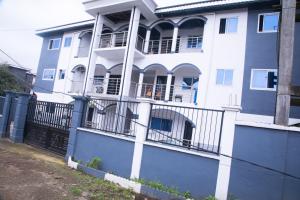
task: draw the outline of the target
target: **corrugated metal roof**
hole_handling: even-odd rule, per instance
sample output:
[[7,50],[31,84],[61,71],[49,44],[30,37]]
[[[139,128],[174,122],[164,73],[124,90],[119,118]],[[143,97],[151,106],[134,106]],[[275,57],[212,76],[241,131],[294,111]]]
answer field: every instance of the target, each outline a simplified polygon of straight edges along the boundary
[[253,2],[263,2],[260,0],[200,0],[197,2],[190,3],[184,4],[171,6],[165,7],[157,8],[155,12],[157,14],[175,12],[185,10],[195,9],[200,8],[206,8],[220,6],[228,6],[237,4],[241,4]]

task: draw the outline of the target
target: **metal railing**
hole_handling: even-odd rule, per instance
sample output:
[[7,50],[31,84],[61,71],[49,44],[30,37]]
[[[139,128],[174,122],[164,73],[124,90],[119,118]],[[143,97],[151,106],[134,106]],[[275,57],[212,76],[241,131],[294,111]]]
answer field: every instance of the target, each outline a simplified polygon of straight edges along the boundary
[[93,85],[91,91],[92,89],[92,93],[99,94],[103,94],[118,95],[119,93],[121,81],[121,78],[106,78],[98,77],[100,78],[96,78],[90,79],[93,81]]
[[[153,99],[153,100],[168,101],[180,102],[189,103],[196,103],[197,97],[198,88],[193,86],[175,85],[170,85],[170,92],[168,97],[166,99],[166,95],[167,85],[165,84],[158,84],[144,83],[141,85],[137,83],[131,83],[136,86],[131,88],[137,89],[136,94],[137,97]],[[138,87],[141,87],[141,93],[139,94],[137,93],[138,89]]]
[[165,144],[177,146],[188,149],[199,151],[203,151],[218,154],[220,149],[220,143],[222,128],[224,113],[224,111],[220,110],[204,109],[191,107],[173,106],[157,104],[152,104],[151,109],[150,118],[148,126],[148,131],[146,139],[149,141],[157,142]]
[[34,100],[30,100],[28,107],[27,120],[28,121],[33,123],[47,126],[55,128],[64,130],[68,130],[70,128],[71,124],[71,120],[74,106],[71,104],[67,104],[51,102],[40,101]]
[[112,100],[98,99],[94,99],[89,102],[89,106],[87,110],[87,116],[84,122],[83,127],[87,128],[99,130],[111,133],[134,137],[136,133],[136,129],[138,114],[138,107],[139,103],[137,102],[126,101]]
[[2,115],[3,114],[3,110],[5,101],[5,97],[0,96],[0,115]]
[[172,39],[164,39],[160,40],[150,40],[149,43],[148,54],[164,54],[171,53],[172,43]]
[[[112,33],[102,34],[100,39],[99,48],[106,48],[119,47],[123,47],[127,45],[127,41],[128,31],[124,31],[122,32],[118,32]],[[142,36],[138,35],[136,44],[136,48],[140,51],[143,51],[145,43],[145,39]]]

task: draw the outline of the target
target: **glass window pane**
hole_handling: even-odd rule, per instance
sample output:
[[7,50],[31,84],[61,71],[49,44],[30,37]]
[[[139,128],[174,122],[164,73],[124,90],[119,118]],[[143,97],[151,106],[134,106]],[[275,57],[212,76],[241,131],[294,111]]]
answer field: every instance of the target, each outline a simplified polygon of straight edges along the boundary
[[233,75],[233,70],[225,70],[224,85],[232,85]]
[[234,33],[237,32],[238,18],[228,18],[226,24],[226,32],[230,33]]
[[55,49],[59,48],[60,44],[60,40],[56,39],[58,40],[53,40],[53,48]]
[[216,84],[221,85],[223,84],[224,74],[224,70],[222,69],[218,69],[217,71]]
[[268,71],[266,70],[253,70],[252,73],[253,73],[252,76],[252,87],[255,88],[265,88],[267,87],[268,75]]
[[71,45],[72,38],[71,37],[67,37],[66,39],[65,37],[64,47],[70,47]]
[[278,14],[267,14],[269,15],[264,15],[263,30],[264,31],[277,31],[278,27]]
[[194,78],[189,78],[191,77],[187,78],[183,78],[182,87],[183,90],[190,89],[192,85],[193,79]]

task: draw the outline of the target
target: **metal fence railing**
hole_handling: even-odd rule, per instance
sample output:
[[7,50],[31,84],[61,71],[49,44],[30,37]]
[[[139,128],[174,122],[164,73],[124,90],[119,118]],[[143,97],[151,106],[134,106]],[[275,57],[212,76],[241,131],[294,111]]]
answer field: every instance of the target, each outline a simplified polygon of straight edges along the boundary
[[88,109],[87,110],[86,119],[84,120],[83,127],[102,131],[134,137],[136,133],[136,129],[138,114],[138,110],[139,102],[124,101],[116,100],[92,99],[89,103]]
[[148,126],[148,131],[146,139],[150,141],[182,147],[188,149],[213,153],[218,154],[220,146],[220,140],[221,136],[224,111],[220,110],[204,109],[193,107],[174,106],[157,104],[152,104],[149,123]]
[[60,129],[64,130],[68,130],[70,128],[71,124],[72,115],[74,106],[71,104],[67,104],[51,102],[39,101],[34,100],[30,100],[28,107],[27,120],[29,122],[42,125]]
[[4,114],[3,113],[4,105],[5,101],[5,97],[0,96],[0,115]]

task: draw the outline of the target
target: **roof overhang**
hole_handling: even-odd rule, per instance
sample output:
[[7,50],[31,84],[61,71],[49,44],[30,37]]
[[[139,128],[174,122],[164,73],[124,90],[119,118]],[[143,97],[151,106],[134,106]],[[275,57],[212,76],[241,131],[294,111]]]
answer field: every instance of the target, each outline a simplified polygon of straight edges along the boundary
[[156,15],[154,14],[155,8],[156,10],[157,4],[152,0],[86,0],[82,3],[85,7],[86,12],[92,15],[92,16],[96,16],[98,13],[102,15],[121,12],[125,11],[130,10],[135,6],[140,9],[140,10],[144,17],[148,20],[152,20],[156,19]]

